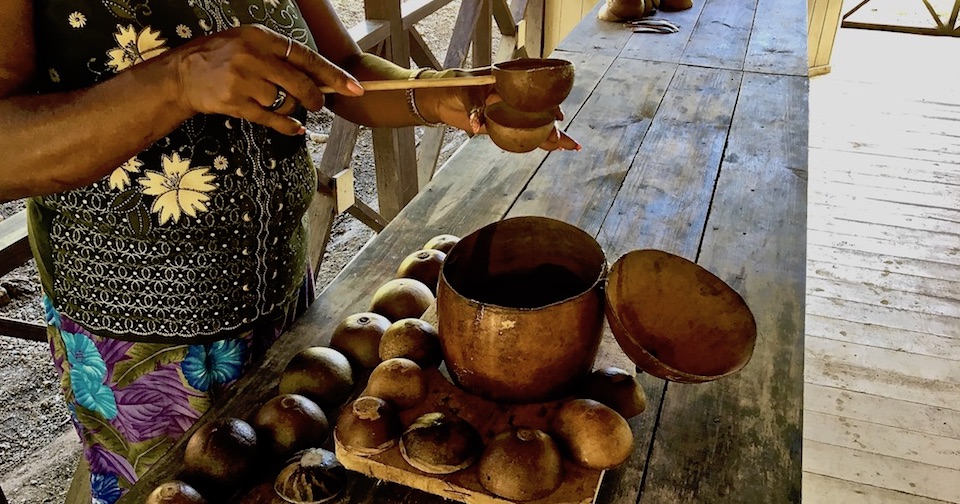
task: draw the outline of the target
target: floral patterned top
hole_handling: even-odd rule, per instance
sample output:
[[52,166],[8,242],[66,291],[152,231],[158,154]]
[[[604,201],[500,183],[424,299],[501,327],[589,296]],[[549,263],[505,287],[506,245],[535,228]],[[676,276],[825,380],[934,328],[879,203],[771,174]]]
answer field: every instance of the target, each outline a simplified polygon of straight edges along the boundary
[[[303,218],[317,185],[316,176],[302,137],[289,137],[246,121],[218,115],[197,115],[95,184],[28,201],[31,240],[45,290],[60,311],[93,332],[127,340],[165,342],[215,340],[238,334],[261,319],[278,313],[293,300],[305,274],[305,229]],[[38,0],[34,1],[38,67],[48,77],[37,92],[62,92],[92,85],[197,37],[248,23],[260,23],[315,48],[315,43],[293,0]]]

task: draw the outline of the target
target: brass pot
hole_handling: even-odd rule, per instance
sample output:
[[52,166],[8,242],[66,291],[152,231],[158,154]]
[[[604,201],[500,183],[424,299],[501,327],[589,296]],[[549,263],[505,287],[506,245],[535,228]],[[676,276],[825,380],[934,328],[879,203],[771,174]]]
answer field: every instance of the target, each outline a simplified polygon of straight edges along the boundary
[[467,391],[492,400],[508,402],[537,402],[557,398],[567,393],[574,383],[591,371],[602,335],[604,306],[603,287],[607,266],[603,251],[593,237],[572,225],[544,217],[519,217],[493,223],[461,239],[448,254],[442,268],[437,301],[438,326],[446,364],[456,384]]

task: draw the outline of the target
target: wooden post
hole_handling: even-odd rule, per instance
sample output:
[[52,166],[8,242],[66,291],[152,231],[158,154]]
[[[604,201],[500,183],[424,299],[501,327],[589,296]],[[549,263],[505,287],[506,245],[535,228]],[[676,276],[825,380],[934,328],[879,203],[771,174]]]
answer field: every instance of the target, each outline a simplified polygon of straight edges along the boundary
[[491,6],[492,0],[478,0],[480,13],[479,17],[477,20],[473,43],[473,67],[479,67],[488,66],[492,64],[492,13]]
[[539,58],[544,56],[543,49],[544,18],[545,12],[545,0],[528,0],[524,20],[524,28],[525,36],[524,45],[527,55],[532,58]]
[[[478,1],[462,1],[443,64],[444,68],[460,67],[464,65],[471,44],[472,36],[482,12]],[[422,137],[418,156],[418,183],[420,190],[431,180],[435,172],[446,128],[429,128]]]
[[[403,128],[373,128],[373,137],[378,193],[380,204],[380,215],[390,221],[418,193],[416,150],[414,131],[413,126]],[[409,43],[409,36],[404,29],[400,0],[364,0],[365,14],[368,20],[388,21],[390,25],[390,37],[386,49],[388,59],[404,67],[409,67],[411,57]]]
[[808,50],[809,72],[810,76],[825,74],[829,72],[833,46],[841,18],[843,0],[808,0]]

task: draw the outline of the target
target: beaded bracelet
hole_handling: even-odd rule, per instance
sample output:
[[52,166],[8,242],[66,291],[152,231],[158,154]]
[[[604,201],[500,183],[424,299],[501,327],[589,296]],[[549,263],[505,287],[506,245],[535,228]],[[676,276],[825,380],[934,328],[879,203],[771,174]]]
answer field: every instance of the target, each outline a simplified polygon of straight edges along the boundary
[[[417,107],[414,94],[414,89],[406,89],[406,98],[408,109],[412,116],[421,124],[427,126],[436,126],[442,124],[441,122],[431,122],[424,118]],[[420,68],[409,77],[409,80],[416,80],[424,72],[431,69],[427,68]]]

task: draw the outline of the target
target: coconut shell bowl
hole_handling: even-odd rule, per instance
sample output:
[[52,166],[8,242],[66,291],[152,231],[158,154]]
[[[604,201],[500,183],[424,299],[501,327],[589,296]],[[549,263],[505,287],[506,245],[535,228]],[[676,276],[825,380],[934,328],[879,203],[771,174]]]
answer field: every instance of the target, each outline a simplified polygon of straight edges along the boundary
[[641,250],[628,253],[609,267],[602,249],[592,236],[572,225],[544,217],[518,217],[495,222],[461,239],[451,250],[442,267],[437,299],[438,325],[445,361],[455,384],[466,391],[496,401],[518,403],[542,402],[570,395],[572,387],[591,371],[603,332],[604,314],[619,345],[641,371],[670,381],[690,383],[710,381],[735,373],[750,361],[756,337],[755,319],[741,296],[719,278],[697,264],[664,251]]

